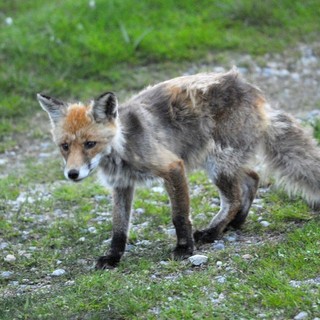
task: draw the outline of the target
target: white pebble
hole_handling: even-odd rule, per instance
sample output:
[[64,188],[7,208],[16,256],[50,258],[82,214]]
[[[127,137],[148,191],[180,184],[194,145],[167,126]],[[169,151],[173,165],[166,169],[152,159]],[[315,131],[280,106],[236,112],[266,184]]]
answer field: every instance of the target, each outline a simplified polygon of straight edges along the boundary
[[165,189],[164,188],[160,186],[155,186],[157,187],[153,187],[150,189],[154,192],[160,193],[164,193]]
[[90,0],[89,3],[89,7],[93,9],[96,7],[96,4],[94,0]]
[[60,276],[65,274],[67,272],[63,269],[57,269],[53,271],[51,275],[52,276]]
[[175,228],[169,228],[171,229],[167,229],[167,231],[166,231],[169,236],[174,236],[172,237],[176,236],[176,232]]
[[259,222],[261,223],[260,224],[264,227],[267,227],[271,224],[267,221],[263,220]]
[[212,247],[214,248],[212,249],[219,250],[224,250],[225,248],[225,247],[224,243],[220,242],[216,243],[213,243]]
[[1,277],[2,278],[3,278],[7,279],[11,277],[14,273],[15,272],[8,271],[4,271],[0,273]]
[[135,212],[138,214],[144,214],[145,213],[145,209],[141,208],[137,208],[136,210],[135,208]]
[[193,264],[191,265],[197,266],[207,263],[208,259],[208,257],[203,255],[194,255],[190,257],[189,258],[188,260]]
[[9,245],[9,244],[5,242],[1,242],[3,243],[0,243],[0,250],[7,248]]
[[0,159],[0,165],[5,165],[7,163],[7,159]]
[[13,23],[13,19],[10,17],[6,17],[5,19],[5,23],[9,26],[11,26]]
[[85,237],[81,237],[77,240],[80,242],[83,242],[87,239]]
[[97,233],[97,232],[96,228],[92,226],[93,227],[89,227],[88,230],[88,232],[93,233]]
[[101,243],[104,245],[110,245],[112,241],[112,239],[110,238],[105,240]]
[[294,317],[294,320],[299,320],[306,319],[308,317],[308,313],[304,311],[301,312]]
[[8,254],[10,255],[8,255],[3,259],[7,262],[12,262],[16,261],[16,257],[14,255]]
[[226,282],[226,278],[223,276],[218,276],[214,278],[216,279],[218,283],[225,283]]
[[221,261],[217,261],[216,264],[217,267],[221,267],[223,264],[223,262]]

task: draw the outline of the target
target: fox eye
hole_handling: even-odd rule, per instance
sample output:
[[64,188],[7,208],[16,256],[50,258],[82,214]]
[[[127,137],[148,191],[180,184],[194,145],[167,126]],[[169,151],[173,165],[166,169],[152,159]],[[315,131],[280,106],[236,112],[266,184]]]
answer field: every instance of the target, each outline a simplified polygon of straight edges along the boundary
[[96,146],[96,142],[94,141],[86,141],[84,144],[85,149],[90,149]]
[[67,143],[62,143],[61,146],[62,150],[66,152],[69,151],[69,144]]

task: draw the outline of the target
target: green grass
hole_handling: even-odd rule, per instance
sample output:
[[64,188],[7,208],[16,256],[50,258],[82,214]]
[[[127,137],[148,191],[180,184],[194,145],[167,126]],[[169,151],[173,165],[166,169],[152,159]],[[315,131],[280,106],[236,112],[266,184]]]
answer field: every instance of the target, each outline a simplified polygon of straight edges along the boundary
[[319,141],[320,141],[320,119],[315,119],[317,120],[313,122],[312,125],[315,138]]
[[[260,2],[246,0],[230,1],[170,1],[144,1],[114,0],[110,1],[96,0],[94,8],[89,7],[89,0],[25,1],[12,0],[0,3],[1,26],[0,31],[0,98],[0,141],[5,143],[1,151],[11,148],[15,141],[6,142],[8,131],[21,132],[12,123],[11,117],[32,116],[39,107],[35,100],[35,94],[40,91],[65,98],[87,99],[105,90],[123,91],[124,96],[131,90],[140,88],[149,83],[176,75],[182,62],[211,59],[220,59],[226,50],[230,50],[257,55],[272,51],[278,51],[298,42],[316,39],[320,24],[319,20],[320,10],[317,1],[280,1],[271,0]],[[145,66],[152,63],[157,74],[150,77],[150,70],[141,77],[136,67]],[[10,26],[5,23],[5,17],[10,17],[14,20]]]
[[[290,200],[281,192],[267,193],[263,198],[266,205],[266,212],[252,212],[242,232],[243,240],[258,237],[262,243],[238,242],[234,244],[226,242],[226,249],[218,251],[205,247],[198,252],[209,256],[208,266],[193,269],[188,263],[172,261],[170,253],[176,239],[168,236],[165,230],[172,227],[167,195],[144,188],[137,189],[134,209],[143,208],[146,213],[133,215],[130,237],[131,250],[126,253],[118,269],[101,272],[92,270],[95,258],[101,254],[107,246],[101,243],[111,235],[111,223],[110,216],[102,221],[96,218],[107,217],[100,212],[111,212],[110,194],[90,178],[80,184],[71,184],[58,179],[54,185],[47,184],[50,197],[30,203],[26,202],[19,208],[14,209],[5,200],[0,203],[4,218],[0,220],[0,237],[10,245],[2,253],[1,260],[8,254],[14,254],[18,259],[14,262],[3,262],[0,271],[9,270],[15,272],[10,280],[1,279],[0,300],[0,319],[9,319],[202,319],[208,317],[219,319],[255,319],[259,314],[266,313],[266,319],[290,319],[302,309],[314,317],[318,314],[320,297],[317,288],[307,283],[296,289],[290,285],[290,280],[303,281],[317,277],[320,271],[318,230],[320,225],[319,217],[314,216],[300,199]],[[17,179],[13,174],[0,181],[1,191],[6,190],[6,199],[15,199],[21,191],[36,199],[35,186],[43,181],[47,174],[46,168],[29,159],[29,164],[24,167],[24,178]],[[201,187],[201,192],[193,195],[191,204],[196,227],[209,221],[214,210],[207,203],[218,194],[202,172],[190,175],[190,190]],[[64,268],[68,273],[58,278],[48,277],[56,268]],[[271,222],[270,228],[262,228],[256,219],[259,215]],[[198,223],[197,215],[203,213],[207,216],[207,221]],[[24,284],[28,286],[20,293],[18,287]],[[37,219],[43,216],[48,218],[47,223]],[[88,227],[94,227],[97,232],[88,232]],[[226,282],[220,283],[218,276],[223,276]],[[58,169],[59,164],[56,160],[52,165]],[[141,240],[149,241],[145,245],[139,244]],[[13,286],[13,281],[19,281],[19,286]],[[222,266],[217,266],[217,261],[222,261]],[[58,211],[62,213],[58,216],[53,214]]]

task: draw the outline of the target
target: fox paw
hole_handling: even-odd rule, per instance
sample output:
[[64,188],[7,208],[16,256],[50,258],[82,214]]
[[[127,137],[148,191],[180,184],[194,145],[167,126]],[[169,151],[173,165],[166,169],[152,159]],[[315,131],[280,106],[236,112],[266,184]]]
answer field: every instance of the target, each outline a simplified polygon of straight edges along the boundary
[[103,256],[99,257],[96,263],[95,268],[96,270],[100,270],[111,269],[115,268],[118,264],[120,260],[120,258],[108,255],[107,256]]
[[195,231],[193,236],[196,243],[210,243],[214,242],[214,240],[218,239],[220,235],[220,232],[214,228],[210,229],[200,230],[197,230]]
[[193,246],[177,246],[173,251],[173,259],[176,260],[183,260],[191,256],[192,256],[193,252]]

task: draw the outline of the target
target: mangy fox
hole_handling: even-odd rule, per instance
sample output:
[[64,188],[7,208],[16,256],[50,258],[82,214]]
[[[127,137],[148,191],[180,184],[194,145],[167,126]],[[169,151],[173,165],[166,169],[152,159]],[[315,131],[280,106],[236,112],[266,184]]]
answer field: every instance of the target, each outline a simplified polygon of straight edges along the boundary
[[[105,183],[113,188],[113,230],[111,246],[106,254],[98,259],[96,267],[102,269],[116,266],[124,252],[127,240],[131,208],[135,185],[150,179],[159,178],[163,180],[171,202],[172,210],[172,220],[176,230],[177,244],[173,252],[175,258],[184,258],[193,254],[194,241],[201,243],[214,242],[228,226],[238,228],[244,223],[258,187],[259,177],[248,165],[258,152],[262,153],[270,172],[275,178],[288,192],[301,194],[312,207],[320,206],[320,152],[315,142],[299,125],[292,117],[285,113],[271,108],[260,90],[247,82],[234,69],[222,74],[206,73],[172,79],[147,88],[122,105],[118,105],[116,96],[110,92],[102,94],[88,105],[80,103],[66,103],[38,93],[38,99],[43,109],[48,112],[52,126],[53,139],[59,147],[65,162],[64,174],[68,180],[79,181],[87,177],[94,169],[98,168],[100,177]],[[218,189],[221,201],[221,208],[206,229],[193,232],[189,211],[189,194],[186,172],[196,168],[203,168]]]

